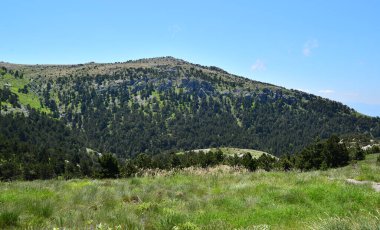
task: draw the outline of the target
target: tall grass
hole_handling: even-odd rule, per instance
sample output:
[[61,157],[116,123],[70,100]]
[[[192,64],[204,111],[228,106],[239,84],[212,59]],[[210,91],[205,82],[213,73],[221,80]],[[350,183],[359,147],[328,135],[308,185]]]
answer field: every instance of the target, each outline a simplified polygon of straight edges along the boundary
[[19,214],[11,211],[5,211],[0,214],[0,228],[4,228],[14,226],[12,227],[16,227],[18,224],[19,218]]
[[170,172],[129,179],[107,180],[61,180],[22,182],[0,183],[0,228],[35,228],[39,229],[54,228],[77,229],[245,229],[358,229],[362,226],[372,230],[379,225],[380,197],[369,185],[352,185],[345,182],[345,178],[362,177],[366,179],[378,177],[366,169],[373,167],[373,173],[377,174],[376,156],[369,156],[367,160],[356,165],[334,170],[303,173],[297,172],[256,172],[236,171],[226,168],[205,170],[191,169]]

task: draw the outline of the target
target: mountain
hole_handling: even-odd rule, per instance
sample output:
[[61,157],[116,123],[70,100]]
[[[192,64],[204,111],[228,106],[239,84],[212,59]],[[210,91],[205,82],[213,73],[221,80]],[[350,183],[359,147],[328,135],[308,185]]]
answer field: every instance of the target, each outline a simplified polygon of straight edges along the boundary
[[310,94],[248,79],[231,74],[217,67],[202,66],[171,57],[161,57],[108,64],[98,63],[90,63],[74,65],[22,65],[0,62],[0,86],[2,94],[1,115],[22,113],[27,118],[31,111],[37,111],[39,114],[64,125],[70,136],[78,137],[83,146],[97,151],[114,153],[121,157],[131,157],[141,153],[153,154],[219,147],[229,147],[257,149],[276,155],[297,152],[317,138],[326,138],[333,134],[366,134],[376,138],[380,136],[380,119],[362,115],[343,104]]

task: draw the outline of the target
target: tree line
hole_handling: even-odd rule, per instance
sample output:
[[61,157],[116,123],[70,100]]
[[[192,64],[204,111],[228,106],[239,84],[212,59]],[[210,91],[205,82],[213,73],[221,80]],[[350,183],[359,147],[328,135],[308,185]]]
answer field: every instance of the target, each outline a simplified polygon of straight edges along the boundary
[[270,171],[274,170],[281,171],[298,170],[302,171],[319,170],[325,170],[331,168],[343,167],[354,161],[364,160],[366,154],[373,153],[379,150],[377,146],[365,152],[358,144],[355,148],[348,148],[337,136],[333,135],[329,139],[322,141],[319,140],[308,146],[299,153],[292,155],[285,155],[277,158],[265,153],[256,159],[249,152],[239,155],[226,155],[220,150],[204,152],[202,151],[190,151],[183,154],[177,154],[173,153],[169,154],[150,155],[143,153],[132,159],[128,159],[123,163],[117,160],[116,156],[111,154],[106,154],[100,157],[101,166],[104,171],[101,175],[105,178],[130,177],[138,174],[141,170],[152,169],[160,169],[164,170],[179,169],[190,167],[200,167],[204,168],[211,167],[218,165],[228,165],[234,167],[242,167],[252,172],[261,169],[266,171]]
[[[66,179],[77,178],[111,178],[132,177],[137,175],[145,170],[154,169],[168,170],[195,167],[207,168],[219,165],[228,165],[234,167],[241,167],[253,172],[259,169],[267,171],[275,170],[280,171],[298,170],[302,171],[317,170],[324,170],[344,166],[353,161],[363,160],[366,154],[375,152],[379,150],[377,146],[365,152],[358,146],[349,149],[337,136],[332,136],[328,140],[318,141],[308,146],[299,153],[292,155],[284,155],[278,158],[265,153],[256,159],[249,152],[239,155],[226,155],[219,149],[207,152],[199,151],[191,151],[180,154],[174,153],[152,154],[142,153],[133,158],[124,159],[110,153],[102,154],[88,152],[83,149],[80,142],[73,139],[73,134],[63,126],[58,123],[44,120],[44,118],[32,113],[31,115],[33,122],[27,122],[22,115],[16,117],[17,123],[8,116],[2,116],[0,124],[0,180],[21,180],[48,179],[61,177]],[[40,142],[40,137],[48,141],[49,142]],[[20,129],[20,124],[25,127]]]

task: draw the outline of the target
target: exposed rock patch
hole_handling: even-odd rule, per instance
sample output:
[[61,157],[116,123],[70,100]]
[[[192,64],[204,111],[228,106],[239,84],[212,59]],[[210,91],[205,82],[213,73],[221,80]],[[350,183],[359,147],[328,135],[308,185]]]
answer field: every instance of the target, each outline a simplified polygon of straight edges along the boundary
[[373,189],[377,192],[380,192],[380,183],[375,182],[371,181],[360,181],[353,179],[346,179],[346,182],[351,184],[360,185],[371,184]]

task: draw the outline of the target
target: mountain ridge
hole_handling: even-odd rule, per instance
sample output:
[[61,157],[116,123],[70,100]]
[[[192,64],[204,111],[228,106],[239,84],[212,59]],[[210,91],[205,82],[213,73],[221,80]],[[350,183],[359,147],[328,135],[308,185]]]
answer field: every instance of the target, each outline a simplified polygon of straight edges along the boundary
[[[142,152],[156,154],[160,152],[197,149],[226,146],[243,148],[258,149],[277,155],[296,152],[316,138],[327,138],[330,134],[366,133],[375,137],[380,136],[379,118],[360,116],[354,109],[341,103],[303,92],[257,81],[231,74],[217,67],[195,64],[171,57],[159,57],[107,64],[94,62],[74,65],[21,65],[0,63],[3,68],[0,80],[0,87],[11,84],[10,90],[19,97],[23,109],[28,104],[34,109],[47,111],[48,115],[60,120],[77,132],[83,134],[88,146],[102,152],[112,152],[124,156],[133,156]],[[35,98],[30,104],[28,98]]]
[[[84,70],[88,71],[92,68],[102,67],[99,71],[103,70],[104,72],[97,72],[104,74],[111,74],[116,70],[122,68],[141,68],[154,67],[158,68],[173,67],[183,66],[196,68],[213,73],[217,73],[259,83],[274,87],[285,89],[285,87],[279,86],[269,83],[262,82],[242,76],[230,73],[219,67],[213,66],[207,66],[199,64],[195,64],[181,59],[170,56],[165,56],[161,57],[145,58],[140,59],[109,63],[95,62],[91,62],[76,64],[20,64],[5,62],[0,62],[0,66],[13,70],[21,69],[22,70],[34,77],[37,73],[41,75],[48,76],[52,75],[52,70],[55,77],[64,76],[67,74],[77,74],[81,71],[78,70]],[[59,72],[64,68],[70,68],[72,72]],[[107,70],[111,72],[106,72]]]
[[[0,63],[0,67],[4,67],[11,70],[19,70],[26,71],[27,74],[33,77],[37,74],[43,75],[45,72],[45,77],[53,76],[58,77],[64,76],[68,74],[77,74],[82,72],[78,70],[89,71],[90,69],[85,68],[95,68],[99,66],[104,67],[111,72],[100,72],[103,74],[113,74],[112,70],[114,71],[120,68],[131,68],[164,67],[168,65],[174,67],[181,65],[194,67],[214,73],[218,73],[251,82],[262,84],[266,86],[272,87],[284,90],[292,91],[307,94],[327,100],[345,104],[342,102],[297,89],[289,88],[282,86],[260,81],[247,77],[242,76],[227,72],[226,70],[216,66],[208,66],[192,63],[183,59],[172,57],[174,56],[163,56],[161,57],[144,58],[117,62],[96,62],[92,61],[84,63],[74,64],[20,64],[1,61]],[[59,72],[48,70],[52,68],[68,68],[73,69],[72,72]],[[360,115],[368,117],[379,117],[377,116],[372,116],[360,113],[353,108],[349,107]]]

